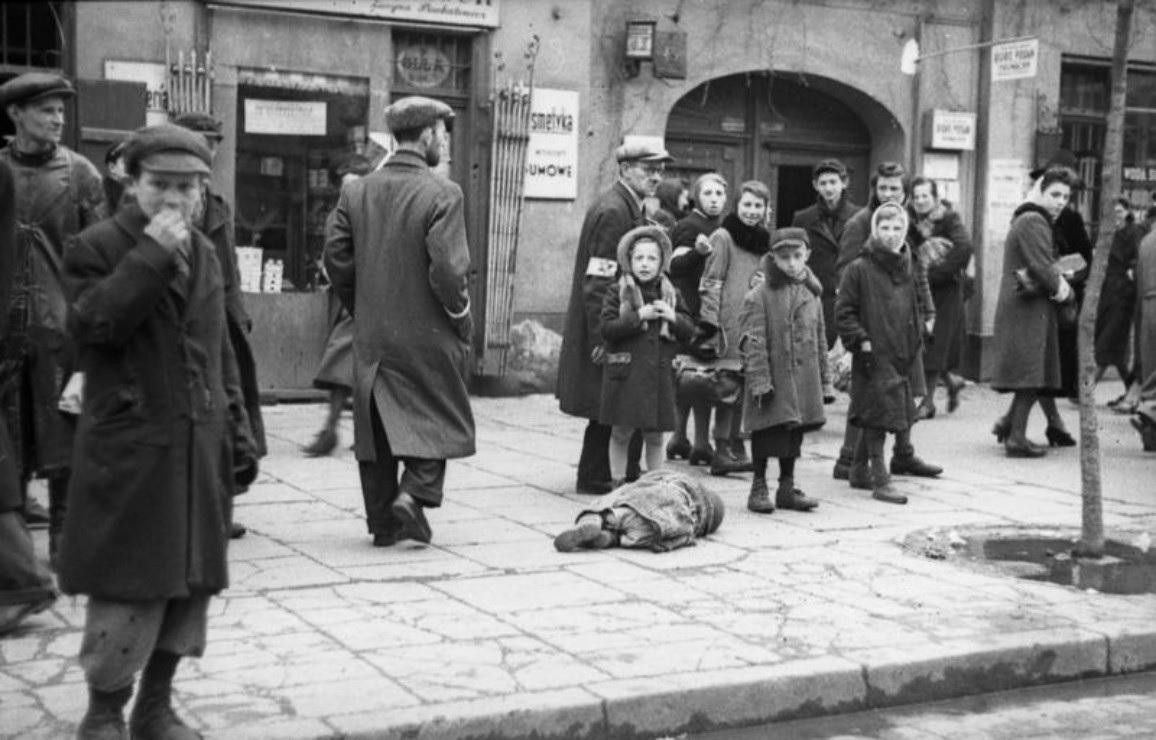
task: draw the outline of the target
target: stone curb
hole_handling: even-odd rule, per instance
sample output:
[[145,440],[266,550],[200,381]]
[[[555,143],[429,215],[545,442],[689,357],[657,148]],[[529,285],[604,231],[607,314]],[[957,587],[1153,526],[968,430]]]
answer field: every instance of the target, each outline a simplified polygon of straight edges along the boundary
[[818,657],[779,664],[600,682],[585,687],[482,700],[332,717],[328,720],[344,737],[405,740],[639,740],[865,710],[1156,668],[1156,626],[1146,630],[1134,624],[1105,624],[1094,630],[1078,628],[991,635],[985,642],[967,641],[928,643],[858,651],[839,657]]

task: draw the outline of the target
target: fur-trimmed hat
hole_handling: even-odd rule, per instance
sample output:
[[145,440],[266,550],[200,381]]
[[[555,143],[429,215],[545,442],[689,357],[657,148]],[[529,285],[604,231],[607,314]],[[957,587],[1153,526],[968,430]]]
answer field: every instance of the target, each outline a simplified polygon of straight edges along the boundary
[[[617,247],[617,254],[620,275],[618,279],[618,286],[620,301],[620,316],[631,310],[637,311],[643,304],[642,293],[631,272],[631,249],[639,240],[651,240],[657,243],[660,249],[661,259],[658,275],[662,299],[672,307],[677,305],[677,291],[664,273],[670,263],[672,252],[671,242],[665,230],[658,226],[641,226],[632,229],[622,236]],[[660,334],[663,338],[673,340],[668,321],[663,320]],[[643,327],[647,327],[648,321],[642,321]]]

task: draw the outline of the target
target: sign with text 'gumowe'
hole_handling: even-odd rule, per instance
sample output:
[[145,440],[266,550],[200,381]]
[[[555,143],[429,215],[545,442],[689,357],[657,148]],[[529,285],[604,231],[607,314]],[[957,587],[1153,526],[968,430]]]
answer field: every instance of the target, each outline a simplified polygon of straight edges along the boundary
[[579,94],[575,91],[535,88],[532,92],[526,162],[525,197],[543,199],[575,199],[577,195],[578,141],[578,116]]

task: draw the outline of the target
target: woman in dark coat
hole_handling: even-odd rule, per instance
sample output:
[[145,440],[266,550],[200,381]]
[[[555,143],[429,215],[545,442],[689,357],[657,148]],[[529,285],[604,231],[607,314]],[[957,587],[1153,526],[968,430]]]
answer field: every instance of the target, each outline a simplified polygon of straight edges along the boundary
[[954,371],[959,365],[965,318],[965,301],[963,283],[967,266],[973,254],[972,241],[958,213],[940,201],[935,180],[921,176],[913,179],[911,185],[912,237],[918,247],[916,253],[924,261],[936,315],[932,341],[925,349],[923,357],[926,391],[917,413],[917,418],[933,418],[936,412],[934,397],[937,382],[941,376],[948,390],[948,411],[955,411],[964,381]]
[[[609,452],[612,479],[618,482],[625,477],[627,446],[635,430],[642,432],[648,471],[658,470],[662,460],[662,433],[675,428],[675,394],[672,364],[679,345],[689,340],[693,327],[685,305],[674,286],[664,274],[671,252],[669,239],[660,227],[649,226],[632,229],[621,238],[618,248],[619,282],[606,294],[600,318],[601,333],[606,351],[599,419],[613,427]],[[632,271],[634,251],[648,245],[657,252],[658,258],[653,274],[642,274],[638,268]],[[669,313],[666,317],[654,316],[656,305]]]
[[1129,342],[1135,316],[1136,289],[1134,275],[1139,243],[1144,234],[1136,224],[1127,198],[1116,198],[1114,209],[1116,222],[1097,315],[1095,338],[1095,358],[1098,380],[1109,367],[1115,367],[1127,390],[1133,380],[1133,374],[1128,366]]
[[[1027,201],[1017,209],[1005,243],[1003,267],[995,318],[994,346],[996,362],[991,383],[993,390],[1014,393],[1003,436],[1008,457],[1041,457],[1046,451],[1026,440],[1026,428],[1029,414],[1041,394],[1058,391],[1060,386],[1058,334],[1058,305],[1073,300],[1073,290],[1055,266],[1056,255],[1053,234],[1053,221],[1067,204],[1075,177],[1070,169],[1053,168],[1046,171],[1029,193]],[[1027,277],[1036,287],[1024,290],[1022,277]]]
[[[678,221],[670,233],[673,250],[669,268],[670,279],[679,291],[693,321],[697,324],[700,308],[699,285],[711,247],[709,236],[718,228],[727,200],[727,181],[718,173],[711,172],[700,176],[693,185],[693,207],[690,213]],[[699,463],[709,464],[713,455],[709,439],[709,428],[711,403],[704,380],[706,367],[695,355],[697,351],[693,337],[676,361],[676,427],[666,447],[667,459],[684,458],[692,465]],[[693,410],[695,421],[695,439],[693,447],[686,434],[687,422]]]

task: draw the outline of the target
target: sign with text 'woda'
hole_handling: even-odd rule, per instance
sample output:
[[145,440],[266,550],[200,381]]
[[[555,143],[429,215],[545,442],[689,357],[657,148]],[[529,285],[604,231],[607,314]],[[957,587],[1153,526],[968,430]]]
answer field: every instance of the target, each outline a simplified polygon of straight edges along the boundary
[[575,91],[533,88],[526,161],[525,197],[543,199],[575,199],[577,195],[578,141],[578,116],[579,94]]
[[994,45],[991,52],[992,82],[1036,77],[1037,72],[1039,51],[1039,44],[1038,39],[1028,39]]

